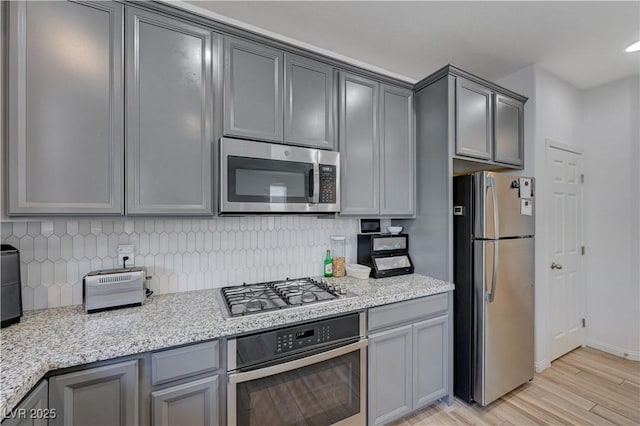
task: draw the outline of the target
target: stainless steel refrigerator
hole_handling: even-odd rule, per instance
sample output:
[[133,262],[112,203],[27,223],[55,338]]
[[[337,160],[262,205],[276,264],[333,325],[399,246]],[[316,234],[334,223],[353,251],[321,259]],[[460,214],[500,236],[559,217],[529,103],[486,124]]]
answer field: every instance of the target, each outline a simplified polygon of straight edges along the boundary
[[456,286],[454,293],[454,394],[467,402],[474,401],[484,406],[533,378],[534,372],[534,226],[535,204],[533,179],[490,172],[480,172],[473,175],[454,177],[454,282]]

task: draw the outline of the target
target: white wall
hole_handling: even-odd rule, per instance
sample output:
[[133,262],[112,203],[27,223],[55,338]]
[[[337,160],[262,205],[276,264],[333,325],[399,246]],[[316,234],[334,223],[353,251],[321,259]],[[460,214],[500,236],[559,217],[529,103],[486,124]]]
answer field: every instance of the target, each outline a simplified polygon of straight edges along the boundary
[[550,336],[548,320],[550,310],[548,272],[548,237],[546,233],[548,221],[547,214],[547,201],[540,189],[546,187],[546,143],[547,139],[582,148],[582,140],[580,136],[582,106],[582,94],[578,89],[537,65],[531,65],[498,81],[500,85],[529,97],[525,109],[525,167],[521,174],[535,177],[538,190],[536,200],[535,287],[535,357],[536,369],[540,371],[549,366],[549,344]]
[[[640,359],[640,179],[639,175],[640,155],[639,100],[640,89],[637,77],[628,78],[583,92],[537,65],[531,65],[496,82],[529,98],[525,110],[525,167],[521,174],[535,176],[538,189],[546,187],[546,143],[548,139],[584,150],[585,156],[583,167],[586,178],[584,197],[586,255],[585,260],[585,274],[587,301],[587,344],[620,355],[629,354],[629,358]],[[550,334],[547,320],[550,310],[548,272],[547,198],[538,195],[536,213],[536,306],[535,359],[538,370],[546,368],[550,363],[549,348]]]
[[640,160],[638,152],[639,138],[639,77],[629,77],[584,92],[584,146],[587,153],[585,160],[586,181],[585,186],[585,211],[587,256],[586,261],[587,291],[587,345],[640,360],[640,256],[639,252],[640,228],[640,215],[638,206],[640,181],[638,174]]
[[540,336],[539,344],[540,348],[536,359],[538,369],[543,369],[549,366],[551,359],[550,353],[551,327],[548,321],[550,317],[550,296],[549,265],[551,261],[549,238],[548,232],[549,226],[549,204],[547,194],[541,194],[540,189],[547,188],[547,141],[550,140],[581,149],[583,145],[581,133],[582,115],[582,94],[578,89],[551,73],[537,66],[535,67],[536,89],[535,154],[536,159],[534,169],[538,191],[536,215],[536,244],[535,257],[536,289],[539,294],[535,301],[539,304],[536,312],[539,316]]

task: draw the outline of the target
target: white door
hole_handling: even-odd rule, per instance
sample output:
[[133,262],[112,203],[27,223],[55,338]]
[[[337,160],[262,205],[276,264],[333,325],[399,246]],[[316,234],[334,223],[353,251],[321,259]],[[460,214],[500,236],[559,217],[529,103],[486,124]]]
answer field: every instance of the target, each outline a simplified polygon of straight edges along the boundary
[[583,280],[582,269],[582,160],[581,154],[549,144],[547,152],[548,166],[548,184],[547,191],[549,202],[549,224],[548,228],[549,248],[548,264],[550,299],[551,360],[555,359],[577,347],[584,344],[585,333],[583,323],[585,308],[585,284]]

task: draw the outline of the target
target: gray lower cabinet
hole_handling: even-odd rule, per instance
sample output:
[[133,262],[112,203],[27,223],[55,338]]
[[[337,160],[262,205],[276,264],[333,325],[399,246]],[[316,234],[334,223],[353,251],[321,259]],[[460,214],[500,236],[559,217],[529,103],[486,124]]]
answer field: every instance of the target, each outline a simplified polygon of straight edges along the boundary
[[9,215],[68,214],[123,214],[123,92],[123,4],[108,2],[9,2],[8,119]]
[[126,124],[127,192],[127,215],[148,214],[212,215],[212,149],[213,137],[212,126],[213,112],[212,63],[218,56],[218,36],[207,29],[143,10],[127,7],[127,120]]
[[492,160],[492,90],[458,76],[456,83],[456,138],[455,153],[459,155],[488,160]]
[[340,118],[339,133],[341,161],[341,215],[379,215],[380,210],[379,187],[379,160],[380,150],[378,122],[379,84],[375,81],[347,73],[340,73]]
[[285,102],[284,125],[284,142],[288,144],[301,145],[334,150],[335,142],[334,118],[336,95],[335,97],[336,88],[334,82],[334,69],[330,66],[323,63],[285,52],[284,56],[285,68]]
[[49,407],[56,410],[56,418],[49,421],[50,425],[80,426],[97,425],[122,426],[137,425],[139,421],[139,387],[138,364],[137,360],[123,362],[79,371],[51,377],[49,381]]
[[370,335],[368,348],[369,358],[368,410],[369,424],[380,425],[402,416],[412,411],[412,391],[413,381],[412,372],[413,368],[412,361],[413,356],[411,351],[412,331],[412,325],[403,326],[392,330]]
[[152,392],[151,396],[152,402],[153,424],[159,426],[179,425],[184,426],[211,426],[219,424],[219,390],[218,376],[212,376]]
[[380,216],[400,217],[413,216],[415,212],[416,159],[416,155],[413,120],[413,91],[388,85],[380,85],[380,212]]
[[224,50],[224,135],[275,142],[283,142],[283,52],[272,48],[232,37],[225,37]]
[[29,393],[20,404],[9,413],[2,413],[8,416],[2,422],[2,426],[47,426],[50,417],[55,416],[55,412],[51,411],[48,406],[48,383],[45,379]]
[[449,403],[452,401],[452,366],[451,362],[453,341],[450,334],[452,306],[451,292],[449,292],[376,307],[368,310],[369,347],[368,352],[368,421],[369,425],[383,425],[443,398]]
[[413,408],[417,409],[429,404],[449,393],[449,372],[451,367],[448,354],[449,338],[448,317],[446,315],[416,323],[412,327],[413,361]]
[[494,125],[495,129],[494,142],[494,161],[523,167],[524,147],[524,104],[517,100],[498,94],[494,95]]
[[429,404],[449,394],[450,354],[448,315],[431,319],[369,335],[369,409],[369,425],[382,425]]

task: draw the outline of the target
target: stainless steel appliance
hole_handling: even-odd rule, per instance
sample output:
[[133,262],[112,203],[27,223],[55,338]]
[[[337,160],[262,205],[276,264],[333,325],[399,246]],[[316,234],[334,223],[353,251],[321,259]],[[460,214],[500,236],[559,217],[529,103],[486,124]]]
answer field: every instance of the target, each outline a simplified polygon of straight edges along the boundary
[[405,234],[359,234],[357,237],[357,259],[359,264],[365,265],[371,267],[371,271],[370,276],[374,278],[381,278],[406,274],[410,274],[414,272],[414,267],[408,252],[409,248],[409,237]]
[[325,281],[320,281],[308,278],[303,278],[253,284],[227,287],[221,288],[220,293],[222,304],[227,310],[224,315],[234,317],[309,304],[333,300],[338,298],[351,296],[343,287],[329,284]]
[[221,162],[220,191],[220,213],[327,213],[340,212],[340,188],[339,153],[331,151],[267,143],[221,138],[220,142]]
[[19,251],[14,247],[3,243],[0,247],[0,257],[1,269],[0,278],[1,282],[0,289],[0,304],[1,320],[0,327],[4,327],[19,322],[23,312],[22,307],[20,262]]
[[466,401],[486,405],[534,377],[534,179],[481,171],[476,174],[454,178],[454,281],[456,285],[454,296],[454,394]]
[[141,306],[145,301],[147,296],[146,281],[148,279],[145,267],[133,267],[125,268],[93,271],[84,276],[83,281],[83,304],[85,312],[90,313],[111,309],[133,306]]
[[364,425],[366,421],[366,349],[368,341],[365,337],[366,318],[364,313],[356,313],[229,339],[228,344],[228,370],[227,406],[228,424],[248,426],[257,425]]

